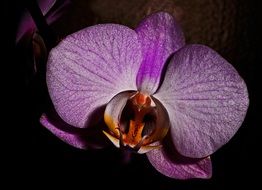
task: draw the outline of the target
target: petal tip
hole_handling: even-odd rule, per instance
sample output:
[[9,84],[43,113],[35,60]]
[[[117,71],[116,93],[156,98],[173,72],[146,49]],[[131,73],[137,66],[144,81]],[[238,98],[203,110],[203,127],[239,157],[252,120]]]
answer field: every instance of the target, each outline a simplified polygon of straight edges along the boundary
[[85,141],[86,140],[81,138],[81,134],[67,132],[66,130],[59,129],[63,127],[61,126],[59,126],[59,127],[54,124],[45,113],[43,113],[40,118],[39,120],[42,126],[44,127],[52,133],[61,140],[66,143],[72,146],[80,149],[84,149],[84,150],[89,148],[87,142]]
[[164,147],[160,149],[156,149],[151,151],[146,154],[148,158],[149,161],[156,170],[162,174],[168,177],[175,179],[185,180],[197,178],[202,179],[210,179],[212,176],[212,163],[210,157],[208,157],[200,159],[194,159],[185,157],[179,154],[176,150],[172,148],[172,150],[168,150],[166,146],[164,146]]

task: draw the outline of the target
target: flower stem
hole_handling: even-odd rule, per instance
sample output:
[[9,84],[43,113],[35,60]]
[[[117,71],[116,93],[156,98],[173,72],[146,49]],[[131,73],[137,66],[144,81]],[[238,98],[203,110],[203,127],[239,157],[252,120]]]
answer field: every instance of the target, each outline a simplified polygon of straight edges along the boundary
[[49,50],[56,45],[58,39],[54,32],[52,31],[49,25],[48,25],[42,12],[36,1],[37,0],[26,0],[26,6],[32,17],[40,34],[42,37],[48,50]]

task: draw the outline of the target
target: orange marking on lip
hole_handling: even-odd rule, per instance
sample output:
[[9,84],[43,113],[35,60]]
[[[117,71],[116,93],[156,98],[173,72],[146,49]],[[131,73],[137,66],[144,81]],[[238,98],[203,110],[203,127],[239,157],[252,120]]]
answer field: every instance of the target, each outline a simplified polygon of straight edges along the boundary
[[[119,112],[117,118],[115,118],[118,113],[113,113],[112,116],[108,114],[104,114],[104,120],[108,127],[110,131],[109,133],[102,131],[106,136],[115,146],[119,148],[124,147],[132,148],[141,154],[148,152],[154,149],[157,149],[161,147],[161,145],[153,145],[152,143],[159,141],[165,136],[168,131],[168,127],[162,127],[166,120],[160,118],[153,118],[157,116],[158,116],[158,112],[165,113],[163,107],[158,107],[154,99],[148,95],[138,92],[131,96],[128,101],[129,101],[125,108],[131,109],[131,112],[124,112],[130,114],[130,115],[122,117]],[[151,123],[147,123],[151,117],[154,119]],[[147,128],[143,133],[145,127]],[[125,119],[125,121],[122,120]]]
[[136,121],[130,120],[129,130],[127,134],[123,134],[123,140],[125,143],[126,144],[134,146],[139,143],[142,139],[142,132],[144,127],[144,123],[137,123]]
[[143,94],[139,92],[139,93],[136,94],[133,98],[133,104],[138,106],[140,107],[144,106],[142,107],[146,107],[150,106],[151,100],[148,95]]

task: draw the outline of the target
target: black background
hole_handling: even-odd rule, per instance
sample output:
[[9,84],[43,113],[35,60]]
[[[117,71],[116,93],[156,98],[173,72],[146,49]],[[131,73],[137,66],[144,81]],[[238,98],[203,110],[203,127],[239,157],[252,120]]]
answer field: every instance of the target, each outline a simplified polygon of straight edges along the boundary
[[259,130],[261,123],[259,116],[261,115],[258,91],[261,85],[258,67],[261,63],[261,28],[260,12],[261,7],[258,1],[231,0],[227,1],[206,0],[197,2],[192,0],[182,1],[132,1],[109,1],[89,0],[85,1],[73,1],[72,9],[58,21],[52,25],[52,29],[60,36],[64,36],[87,26],[98,23],[115,22],[135,27],[147,12],[161,10],[167,11],[176,16],[185,32],[187,43],[201,43],[212,47],[233,64],[247,83],[250,99],[250,104],[246,118],[241,128],[229,143],[212,155],[213,167],[213,177],[209,180],[196,179],[184,181],[171,179],[160,174],[151,166],[144,155],[134,155],[130,163],[125,163],[121,161],[122,156],[120,151],[114,147],[110,147],[104,150],[91,150],[85,151],[76,149],[62,142],[41,126],[38,121],[39,117],[46,102],[42,99],[45,93],[45,89],[39,86],[31,74],[25,59],[25,51],[15,46],[15,36],[17,24],[23,10],[23,0],[18,3],[14,1],[4,5],[4,20],[2,30],[5,34],[3,39],[6,44],[3,59],[3,66],[9,67],[2,70],[4,93],[8,97],[1,102],[8,107],[2,108],[6,115],[7,122],[3,122],[2,127],[8,131],[2,133],[3,145],[5,152],[2,157],[6,159],[3,163],[4,173],[9,181],[8,185],[24,185],[38,189],[46,185],[51,188],[54,183],[59,187],[72,185],[73,189],[81,188],[90,189],[98,189],[105,186],[115,189],[188,189],[225,189],[248,186],[248,190],[260,185],[259,180],[261,176],[261,134]]

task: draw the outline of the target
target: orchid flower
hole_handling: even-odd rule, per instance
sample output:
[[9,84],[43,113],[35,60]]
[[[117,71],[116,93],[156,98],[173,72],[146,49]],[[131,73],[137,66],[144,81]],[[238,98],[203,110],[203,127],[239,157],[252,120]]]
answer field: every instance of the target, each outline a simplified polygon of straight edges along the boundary
[[[210,178],[212,173],[210,155],[228,142],[240,127],[245,117],[249,102],[246,84],[233,67],[215,51],[204,45],[186,45],[181,28],[172,16],[163,12],[158,12],[144,19],[135,30],[116,24],[101,24],[88,27],[68,36],[52,49],[48,57],[46,79],[49,93],[56,112],[57,116],[52,118],[47,114],[43,114],[40,120],[43,125],[63,141],[75,147],[85,149],[90,147],[90,137],[94,139],[99,136],[90,135],[95,128],[101,132],[118,148],[147,155],[149,162],[161,173],[169,177],[178,179],[199,178]],[[107,128],[102,128],[103,124],[107,124]]]

